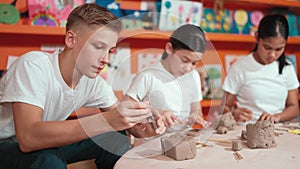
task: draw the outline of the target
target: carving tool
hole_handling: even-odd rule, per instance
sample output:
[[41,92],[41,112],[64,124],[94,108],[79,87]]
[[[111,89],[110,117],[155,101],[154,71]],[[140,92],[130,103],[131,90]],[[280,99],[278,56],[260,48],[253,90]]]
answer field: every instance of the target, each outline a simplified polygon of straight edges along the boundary
[[[150,116],[146,118],[148,119],[146,119],[149,124],[150,122],[151,127],[155,130],[158,128],[155,120],[153,114]],[[140,103],[142,100],[143,99],[139,99],[141,98],[137,95],[136,97]]]

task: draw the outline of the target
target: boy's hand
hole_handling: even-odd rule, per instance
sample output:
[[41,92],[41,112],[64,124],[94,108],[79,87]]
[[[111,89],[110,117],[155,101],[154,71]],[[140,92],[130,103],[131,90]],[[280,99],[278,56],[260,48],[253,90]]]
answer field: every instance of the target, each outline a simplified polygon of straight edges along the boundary
[[160,116],[158,116],[158,120],[162,122],[164,125],[164,126],[168,128],[172,126],[176,120],[177,118],[171,111],[163,110],[164,111],[160,110],[160,112],[159,110]]
[[116,130],[122,130],[127,129],[132,127],[138,123],[141,123],[143,120],[152,115],[151,110],[148,104],[144,102],[143,102],[121,101],[113,110],[109,111],[111,112],[106,113],[105,117],[107,121],[110,125],[112,127]]

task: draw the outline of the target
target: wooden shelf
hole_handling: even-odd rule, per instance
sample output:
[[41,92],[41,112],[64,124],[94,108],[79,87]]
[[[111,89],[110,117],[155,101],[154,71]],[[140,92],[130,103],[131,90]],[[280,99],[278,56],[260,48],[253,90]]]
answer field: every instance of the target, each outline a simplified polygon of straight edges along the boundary
[[59,27],[55,27],[47,26],[49,27],[39,26],[21,25],[12,25],[0,24],[0,34],[14,34],[33,35],[48,35],[63,36],[65,33],[65,28]]
[[[300,5],[300,1],[292,0],[224,0],[224,8],[227,9],[237,9],[239,8],[247,10],[258,10],[267,11],[271,9],[279,7],[280,8],[287,8],[292,11],[299,15],[300,11],[299,12]],[[199,2],[203,2],[204,6],[207,7],[213,8],[214,4],[214,0],[198,0]]]
[[[34,35],[43,35],[64,36],[65,34],[65,28],[57,27],[30,26],[28,25],[10,25],[0,24],[0,34],[11,34]],[[141,30],[123,30],[121,33],[121,39],[133,38],[140,39],[166,40],[168,39],[172,32],[168,31],[143,30],[139,29]],[[219,33],[207,33],[207,39],[214,42],[232,42],[251,43],[255,41],[254,37],[250,35],[239,34]],[[290,44],[300,44],[300,36],[297,36],[293,37],[289,37],[288,42]]]
[[225,0],[225,4],[228,3],[244,4],[254,4],[272,7],[278,6],[281,7],[287,7],[300,8],[300,2],[295,0]]
[[[131,38],[142,39],[146,39],[161,40],[159,39],[166,40],[170,38],[171,32],[163,31],[140,30],[139,30],[124,30],[121,34],[121,39]],[[220,33],[206,33],[208,41],[209,40],[215,42],[226,42],[251,43],[255,42],[255,40],[254,36],[250,35],[242,34],[238,34]],[[300,44],[300,36],[297,36],[293,37],[289,37],[288,42],[290,44]]]

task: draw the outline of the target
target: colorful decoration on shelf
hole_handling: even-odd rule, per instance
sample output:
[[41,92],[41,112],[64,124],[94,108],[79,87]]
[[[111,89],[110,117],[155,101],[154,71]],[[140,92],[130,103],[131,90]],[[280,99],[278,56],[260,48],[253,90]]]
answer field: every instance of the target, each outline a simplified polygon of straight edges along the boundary
[[29,21],[29,24],[33,25],[56,26],[65,27],[67,18],[72,9],[79,5],[80,5],[84,2],[81,0],[28,0]]
[[21,17],[28,17],[28,13],[27,2],[26,0],[0,0],[1,2],[1,3],[13,5],[19,12]]
[[261,19],[263,18],[264,14],[260,11],[257,10],[253,11],[247,11],[240,9],[239,9],[231,11],[233,12],[233,24],[232,33],[243,34],[247,34],[254,35],[258,28],[258,25]]
[[141,29],[156,30],[157,28],[158,23],[157,10],[157,3],[154,1],[127,1],[126,3],[124,2],[123,1],[120,7],[120,18],[122,22],[123,28],[128,29]]
[[[120,4],[116,2],[114,1],[116,0],[95,0],[95,3],[106,8],[115,15],[115,16],[120,17]],[[90,2],[86,0],[86,3],[93,3],[91,2]]]
[[240,10],[235,10],[234,12],[234,16],[235,26],[237,27],[239,35],[240,34],[242,34],[245,27],[248,21],[248,16],[246,11],[244,10],[238,9]]
[[251,20],[250,33],[248,34],[253,35],[254,35],[258,28],[259,23],[260,21],[263,17],[264,16],[262,12],[260,11],[254,11],[250,13],[250,22]]
[[38,13],[34,16],[33,16],[31,20],[30,25],[39,26],[59,26],[59,22],[54,15],[48,13],[48,14],[45,12],[41,12],[39,13]]
[[201,22],[201,26],[205,31],[210,32],[231,33],[231,28],[233,23],[232,19],[230,15],[231,15],[229,10],[224,10],[220,13],[216,13],[214,9],[210,8],[204,8]]
[[184,24],[188,23],[196,25],[200,25],[200,20],[201,20],[203,4],[200,2],[187,1],[177,0],[162,0],[161,5],[161,9],[159,27],[160,30],[167,30],[172,31],[176,29],[178,27]]
[[1,23],[8,24],[17,24],[20,19],[20,14],[18,10],[12,5],[8,4],[0,4],[0,25]]

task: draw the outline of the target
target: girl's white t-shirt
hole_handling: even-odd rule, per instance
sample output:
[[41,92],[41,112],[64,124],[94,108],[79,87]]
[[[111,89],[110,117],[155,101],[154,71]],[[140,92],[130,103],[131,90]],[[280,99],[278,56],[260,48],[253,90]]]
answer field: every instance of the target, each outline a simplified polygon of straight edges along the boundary
[[175,115],[182,119],[186,118],[190,115],[191,103],[197,102],[199,103],[202,99],[200,77],[198,71],[194,70],[181,76],[176,78],[167,71],[166,71],[160,61],[144,69],[136,75],[132,81],[126,95],[138,100],[137,96],[145,101],[149,101],[152,106],[159,109],[172,111]]
[[272,63],[267,65],[263,65],[257,62],[254,58],[252,53],[247,56],[247,57],[239,59],[237,62],[233,64],[228,73],[224,81],[223,88],[226,92],[236,95],[238,107],[244,107],[249,109],[253,111],[255,120],[256,121],[264,111],[273,114],[279,113],[284,109],[289,89],[290,90],[297,89],[299,86],[299,82],[297,78],[295,70],[292,64],[286,65],[283,69],[282,74],[279,74],[279,63],[276,61]]

